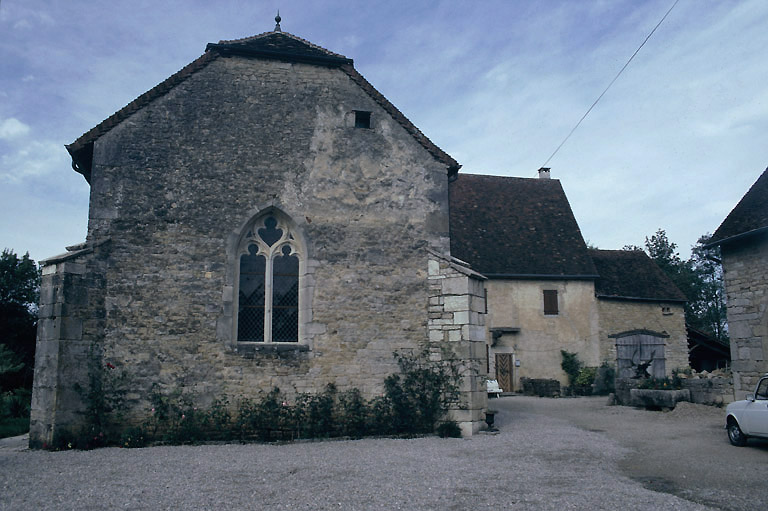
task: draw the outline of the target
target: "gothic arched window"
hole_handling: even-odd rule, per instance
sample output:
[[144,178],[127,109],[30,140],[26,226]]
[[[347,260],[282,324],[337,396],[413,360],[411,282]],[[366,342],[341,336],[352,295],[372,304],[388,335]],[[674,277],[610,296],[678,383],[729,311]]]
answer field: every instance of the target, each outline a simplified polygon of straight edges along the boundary
[[238,293],[237,342],[299,342],[299,282],[301,249],[288,220],[277,214],[269,214],[258,219],[252,223],[245,236],[240,242]]

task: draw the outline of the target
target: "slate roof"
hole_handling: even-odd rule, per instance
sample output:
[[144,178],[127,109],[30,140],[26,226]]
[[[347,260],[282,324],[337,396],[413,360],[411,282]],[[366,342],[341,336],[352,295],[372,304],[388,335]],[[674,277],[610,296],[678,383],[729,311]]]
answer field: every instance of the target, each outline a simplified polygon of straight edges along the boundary
[[628,299],[651,301],[680,302],[686,301],[686,297],[671,280],[645,252],[637,250],[608,250],[590,249],[589,254],[593,260],[599,276],[595,283],[595,290],[598,297],[605,298]]
[[717,245],[768,230],[768,167],[720,225],[708,243],[708,246]]
[[342,55],[333,52],[292,34],[274,31],[234,40],[223,40],[218,43],[209,43],[205,51],[216,50],[222,53],[269,57],[280,59],[289,58],[299,61],[306,61],[319,63],[324,62],[341,64],[345,63],[352,64],[352,60]]
[[450,226],[452,255],[470,264],[472,268],[491,278],[571,278],[592,279],[598,274],[587,251],[586,245],[561,185],[557,179],[539,179],[461,174],[450,185]]
[[434,157],[448,168],[448,175],[455,175],[460,167],[459,163],[433,143],[359,73],[354,69],[352,60],[291,34],[285,32],[273,31],[242,39],[223,41],[208,44],[204,54],[103,121],[66,147],[72,158],[73,169],[80,173],[90,182],[90,176],[94,142],[99,138],[131,115],[163,95],[220,56],[238,55],[253,58],[266,58],[336,67],[343,71],[386,111]]

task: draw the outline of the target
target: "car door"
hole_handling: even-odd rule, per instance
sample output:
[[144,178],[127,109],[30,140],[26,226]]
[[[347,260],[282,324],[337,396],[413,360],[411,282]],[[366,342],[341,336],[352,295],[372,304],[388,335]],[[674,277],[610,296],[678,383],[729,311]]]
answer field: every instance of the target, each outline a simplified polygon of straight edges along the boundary
[[748,402],[744,410],[744,419],[745,433],[752,435],[768,436],[768,376],[761,379],[757,387],[754,401]]

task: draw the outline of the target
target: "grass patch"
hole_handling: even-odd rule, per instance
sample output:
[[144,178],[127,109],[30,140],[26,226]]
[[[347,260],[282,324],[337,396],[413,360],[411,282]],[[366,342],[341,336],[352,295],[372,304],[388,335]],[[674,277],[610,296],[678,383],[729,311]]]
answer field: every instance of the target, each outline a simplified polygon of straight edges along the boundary
[[4,418],[0,423],[0,438],[12,437],[22,435],[28,432],[30,423],[29,418]]

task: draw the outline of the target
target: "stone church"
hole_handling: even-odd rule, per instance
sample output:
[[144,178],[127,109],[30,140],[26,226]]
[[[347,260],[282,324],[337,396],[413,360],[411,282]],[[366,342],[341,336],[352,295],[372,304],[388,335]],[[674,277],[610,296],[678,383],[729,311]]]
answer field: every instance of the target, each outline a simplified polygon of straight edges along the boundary
[[[429,349],[433,359],[448,358],[462,362],[461,403],[451,414],[467,436],[483,425],[488,372],[494,373],[495,353],[511,353],[522,338],[532,346],[542,339],[536,321],[553,325],[547,342],[556,349],[577,323],[587,325],[578,336],[579,350],[592,364],[612,355],[598,328],[595,282],[598,274],[574,220],[557,181],[503,179],[495,184],[476,181],[491,177],[458,176],[460,165],[424,135],[355,69],[352,60],[280,30],[279,23],[272,32],[208,45],[203,55],[66,146],[74,168],[91,186],[87,240],[44,262],[29,445],[37,447],[82,424],[85,405],[79,387],[88,384],[88,360],[94,357],[126,375],[126,421],[140,422],[147,412],[149,391],[185,389],[207,404],[215,398],[253,397],[276,386],[288,394],[315,392],[334,382],[342,390],[357,387],[369,398],[382,394],[384,378],[398,370],[393,352]],[[630,319],[610,331],[629,333],[652,331],[669,346],[666,324],[629,314]],[[524,358],[525,374],[563,376],[555,361]],[[505,310],[507,295],[530,293],[531,314]],[[484,188],[511,194],[493,203],[471,191]],[[665,296],[645,297],[660,316]],[[555,191],[554,210],[534,208]],[[525,221],[546,218],[547,210],[555,216],[532,230]],[[504,224],[513,210],[524,215],[525,222]],[[499,210],[481,213],[471,201],[479,197],[481,205]],[[535,202],[514,206],[510,199],[527,196]],[[499,254],[474,257],[473,246]],[[519,263],[533,257],[552,264]],[[553,324],[552,307],[562,312]],[[541,259],[539,249],[557,257]],[[486,283],[495,302],[487,303]],[[546,310],[539,311],[542,290]]]
[[464,362],[463,403],[453,416],[467,435],[480,428],[485,407],[481,277],[449,257],[448,184],[456,175],[460,165],[431,141],[354,69],[352,60],[280,30],[279,24],[274,31],[248,38],[209,44],[203,55],[68,145],[74,168],[89,182],[91,193],[86,242],[44,262],[30,445],[49,443],[57,433],[81,424],[84,404],[75,384],[87,385],[86,360],[95,346],[103,360],[127,374],[127,420],[140,420],[147,407],[146,395],[155,384],[165,391],[183,387],[203,399],[227,396],[253,397],[276,386],[288,393],[312,392],[334,382],[341,390],[357,386],[367,398],[382,394],[384,378],[398,369],[392,352],[421,349],[432,341],[436,356],[460,357]]

